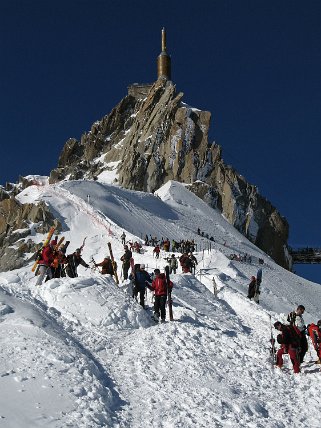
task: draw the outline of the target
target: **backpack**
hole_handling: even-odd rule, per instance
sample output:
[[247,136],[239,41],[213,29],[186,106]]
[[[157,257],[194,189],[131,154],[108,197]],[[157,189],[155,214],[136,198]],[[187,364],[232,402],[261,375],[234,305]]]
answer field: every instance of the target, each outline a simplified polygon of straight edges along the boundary
[[288,325],[287,328],[289,335],[291,339],[291,343],[290,344],[295,348],[296,348],[300,347],[301,343],[301,333],[297,326],[293,325]]

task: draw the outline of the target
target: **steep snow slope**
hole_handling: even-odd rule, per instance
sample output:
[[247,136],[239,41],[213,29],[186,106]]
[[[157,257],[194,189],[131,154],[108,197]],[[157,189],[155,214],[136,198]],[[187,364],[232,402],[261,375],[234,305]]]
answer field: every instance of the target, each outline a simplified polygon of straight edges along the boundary
[[[126,281],[117,287],[112,279],[79,267],[79,278],[54,279],[37,288],[29,268],[0,274],[0,296],[1,344],[0,383],[9,393],[1,396],[0,417],[6,427],[33,427],[46,425],[56,427],[142,427],[239,427],[318,427],[320,417],[320,368],[308,362],[316,356],[313,350],[308,353],[300,375],[293,375],[291,370],[278,371],[272,369],[269,357],[270,320],[282,319],[298,302],[307,306],[306,322],[315,321],[320,318],[321,286],[299,278],[277,266],[265,255],[227,223],[219,213],[209,207],[179,183],[170,182],[157,192],[159,197],[141,192],[134,192],[95,182],[78,181],[49,186],[31,186],[18,196],[21,202],[43,199],[49,204],[63,225],[65,238],[71,240],[70,252],[82,244],[84,237],[88,236],[83,254],[86,261],[93,255],[97,261],[106,254],[106,243],[111,240],[118,264],[122,251],[120,236],[125,229],[128,239],[135,240],[148,234],[178,239],[194,239],[198,244],[198,275],[182,274],[173,275],[174,322],[156,326],[150,319],[151,309],[143,310],[131,297],[131,285]],[[264,259],[261,304],[257,305],[246,298],[249,276],[257,273],[259,257]],[[144,262],[151,269],[165,264],[164,259],[153,260],[152,248],[144,247],[145,254],[135,255],[135,262]],[[251,254],[252,264],[230,261],[227,256],[231,253]],[[216,239],[208,251],[209,242],[195,233],[198,227]],[[218,299],[212,294],[214,276],[219,288]],[[152,305],[150,292],[147,298],[149,309]],[[43,237],[33,236],[38,242]]]

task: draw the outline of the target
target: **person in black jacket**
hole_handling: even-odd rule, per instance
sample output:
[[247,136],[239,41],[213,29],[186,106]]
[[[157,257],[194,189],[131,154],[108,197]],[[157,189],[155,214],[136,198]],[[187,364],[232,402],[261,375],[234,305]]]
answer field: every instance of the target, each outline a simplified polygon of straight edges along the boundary
[[80,264],[85,267],[89,269],[89,265],[82,259],[81,255],[81,251],[80,249],[76,249],[76,251],[72,254],[67,256],[68,263],[66,268],[66,272],[69,277],[73,278],[78,276],[77,269],[77,268]]
[[129,249],[127,245],[125,245],[124,248],[125,252],[124,253],[120,260],[122,261],[123,275],[123,279],[126,280],[128,279],[128,271],[130,267],[130,261],[132,257],[132,253]]
[[246,296],[250,299],[252,299],[255,295],[257,284],[256,278],[257,277],[253,276],[251,277],[251,281],[248,287],[248,296]]

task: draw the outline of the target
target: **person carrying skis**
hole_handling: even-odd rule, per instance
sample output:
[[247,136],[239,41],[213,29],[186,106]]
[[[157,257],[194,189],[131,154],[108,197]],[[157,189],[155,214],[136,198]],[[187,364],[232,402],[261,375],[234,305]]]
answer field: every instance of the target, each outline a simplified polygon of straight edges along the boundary
[[283,355],[287,353],[291,360],[293,367],[294,373],[300,373],[300,336],[301,334],[298,328],[294,325],[290,325],[288,326],[283,324],[279,321],[274,323],[274,327],[281,333],[277,335],[277,341],[281,346],[277,352],[276,359],[276,366],[282,369],[283,363]]
[[251,276],[251,281],[248,287],[248,295],[247,297],[251,300],[255,295],[255,293],[257,285],[256,277],[255,276]]
[[106,275],[106,274],[113,275],[114,275],[114,271],[112,262],[110,256],[106,256],[102,262],[93,264],[96,267],[101,267],[101,274]]
[[287,321],[292,325],[297,327],[301,333],[300,354],[300,363],[302,363],[304,359],[304,357],[308,349],[308,345],[306,335],[306,326],[302,315],[305,311],[305,307],[303,305],[299,305],[296,310],[293,311],[289,313],[287,317]]
[[307,330],[308,330],[308,334],[310,337],[312,341],[314,347],[317,353],[318,359],[315,364],[321,364],[321,320],[318,320],[317,324],[312,323],[308,325]]
[[149,274],[145,269],[145,264],[140,264],[139,270],[135,271],[135,286],[133,292],[133,297],[137,298],[138,294],[140,294],[140,304],[144,309],[145,307],[145,295],[146,287],[150,282],[151,284],[152,280]]
[[122,262],[123,275],[123,279],[126,280],[128,279],[128,271],[130,267],[130,261],[132,257],[132,250],[131,252],[126,244],[124,247],[125,252],[124,253],[121,257],[120,259]]
[[79,248],[72,254],[67,256],[68,264],[66,268],[66,273],[69,277],[73,278],[78,277],[77,269],[80,264],[86,268],[89,268],[89,265],[82,259],[81,254],[81,249]]
[[261,268],[257,271],[256,282],[256,286],[253,298],[254,301],[259,304],[260,293],[261,293],[260,287],[262,280],[262,268]]
[[[170,280],[168,285],[165,273],[160,273],[159,269],[154,270],[155,277],[152,282],[151,286],[147,286],[155,292],[154,299],[154,317],[155,321],[158,321],[161,315],[161,322],[165,322],[166,316],[166,310],[167,290],[170,294],[174,285]],[[167,289],[169,285],[169,290]]]
[[49,245],[43,248],[41,253],[41,257],[38,263],[38,273],[39,275],[36,283],[36,287],[41,285],[43,281],[45,276],[47,275],[47,279],[45,280],[51,279],[53,275],[52,272],[51,266],[54,260],[54,251],[56,244],[57,246],[57,242],[56,240],[52,240]]
[[66,276],[64,268],[64,265],[68,263],[67,256],[66,258],[65,252],[66,252],[64,248],[59,248],[54,257],[54,260],[52,264],[53,270],[53,277],[56,278],[64,277]]

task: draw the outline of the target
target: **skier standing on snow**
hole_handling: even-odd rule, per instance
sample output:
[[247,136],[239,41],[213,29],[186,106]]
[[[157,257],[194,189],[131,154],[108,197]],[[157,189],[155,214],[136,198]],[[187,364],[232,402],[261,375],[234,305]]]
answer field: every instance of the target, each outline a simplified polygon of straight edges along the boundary
[[173,255],[169,258],[167,258],[167,261],[169,265],[170,269],[170,274],[176,274],[176,271],[178,267],[178,263],[176,258],[174,254],[171,254]]
[[189,254],[189,258],[191,261],[191,271],[195,276],[195,272],[196,266],[198,263],[196,258],[191,251]]
[[126,243],[126,235],[124,231],[123,232],[121,236],[121,242],[124,246]]
[[68,263],[67,256],[66,258],[65,252],[66,252],[64,248],[60,248],[55,256],[55,259],[56,263],[54,266],[53,277],[56,278],[64,277],[66,276],[64,268],[64,265]]
[[[155,277],[152,283],[152,285],[147,287],[154,291],[155,295],[154,296],[154,317],[155,321],[158,321],[161,315],[161,322],[165,322],[166,316],[166,310],[167,290],[168,286],[165,274],[161,273],[159,269],[154,270]],[[169,281],[169,292],[170,294],[173,287],[173,283]]]
[[280,332],[277,337],[277,341],[281,346],[277,353],[276,360],[276,365],[281,369],[283,365],[283,354],[288,354],[291,360],[293,367],[294,373],[300,373],[300,332],[297,327],[293,325],[287,326],[283,324],[279,321],[274,323],[274,327]]
[[255,293],[257,285],[256,277],[255,276],[251,276],[251,281],[248,287],[248,298],[251,299],[255,296]]
[[183,273],[186,273],[191,272],[192,261],[191,261],[186,252],[184,252],[180,258],[179,260],[182,268]]
[[110,256],[106,256],[103,261],[99,263],[95,263],[95,267],[102,267],[101,274],[106,275],[104,274],[114,275],[114,271],[112,262]]
[[308,349],[308,345],[306,335],[306,326],[302,315],[305,311],[305,307],[303,305],[299,305],[296,310],[295,310],[288,314],[287,319],[287,321],[291,324],[289,325],[295,326],[298,328],[301,333],[300,354],[300,363],[302,363],[304,359],[304,357]]
[[160,250],[160,246],[158,245],[156,245],[153,251],[153,256],[155,253],[155,258],[157,259],[159,258]]
[[321,320],[320,320],[315,324],[311,323],[313,324],[308,325],[307,330],[308,328],[308,334],[310,337],[312,341],[314,347],[317,353],[318,359],[315,364],[321,364]]
[[132,250],[131,252],[126,244],[124,247],[124,249],[125,251],[123,255],[120,260],[122,261],[123,275],[123,279],[126,280],[128,279],[128,271],[130,267],[130,261],[132,257]]
[[164,251],[169,252],[170,248],[170,242],[168,238],[166,238],[163,244],[163,247]]
[[39,267],[38,269],[39,275],[36,284],[37,286],[42,284],[43,280],[46,275],[48,276],[48,280],[52,278],[52,274],[51,265],[53,263],[54,259],[54,249],[57,244],[57,241],[53,240],[52,240],[49,245],[43,248],[41,254],[41,258],[38,263]]
[[80,264],[86,268],[89,268],[89,265],[83,260],[81,256],[81,251],[79,247],[73,254],[67,256],[68,262],[68,264],[66,268],[66,272],[69,277],[73,278],[78,277],[77,269]]
[[133,291],[133,295],[136,299],[137,301],[138,292],[140,295],[140,304],[144,309],[145,307],[145,295],[146,287],[150,282],[151,284],[152,280],[148,272],[145,271],[145,264],[140,264],[140,268],[136,271],[135,272],[135,286]]

